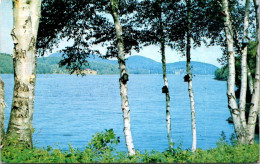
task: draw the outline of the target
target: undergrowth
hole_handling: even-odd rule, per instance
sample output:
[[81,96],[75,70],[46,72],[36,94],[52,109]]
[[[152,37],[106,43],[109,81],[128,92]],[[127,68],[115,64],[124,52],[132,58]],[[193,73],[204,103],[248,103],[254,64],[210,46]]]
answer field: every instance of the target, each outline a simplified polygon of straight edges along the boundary
[[162,152],[152,150],[151,152],[145,151],[143,154],[136,150],[136,155],[132,156],[128,156],[126,152],[116,152],[115,147],[119,142],[119,137],[117,137],[112,129],[100,133],[96,133],[83,151],[80,150],[69,145],[69,150],[64,152],[58,149],[54,149],[49,146],[46,148],[34,148],[30,149],[17,146],[4,146],[1,150],[1,160],[5,163],[97,163],[95,162],[102,163],[254,163],[258,161],[259,157],[259,144],[247,145],[239,145],[233,137],[229,143],[223,134],[216,146],[216,148],[206,150],[198,149],[194,152],[187,150],[183,150],[179,147]]

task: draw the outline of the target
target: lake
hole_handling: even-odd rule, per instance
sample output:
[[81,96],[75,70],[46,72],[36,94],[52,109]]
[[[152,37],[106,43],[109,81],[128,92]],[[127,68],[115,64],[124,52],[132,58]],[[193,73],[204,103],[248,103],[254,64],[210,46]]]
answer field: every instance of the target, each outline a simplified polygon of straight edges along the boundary
[[[117,147],[118,150],[127,151],[125,144],[123,132],[123,121],[121,109],[121,102],[118,78],[118,75],[90,75],[84,76],[53,74],[47,75],[37,74],[35,101],[35,108],[33,121],[35,130],[33,137],[34,145],[40,147],[53,146],[64,150],[68,150],[68,143],[82,150],[91,139],[94,133],[107,129],[113,128],[117,136],[119,136],[121,141]],[[131,127],[135,148],[140,151],[148,150],[149,151],[153,149],[163,151],[167,149],[168,145],[166,129],[166,122],[165,95],[160,92],[163,85],[162,75],[136,75],[130,74],[128,83],[129,101],[131,113]],[[230,115],[227,104],[226,89],[226,82],[214,80],[214,76],[200,76],[198,75],[193,78],[193,83],[196,113],[197,137],[197,147],[206,149],[215,147],[222,130],[229,139],[234,132],[232,124],[228,124],[226,120]],[[175,75],[168,75],[169,88],[171,99],[172,137],[177,147],[180,144],[184,148],[190,148],[192,139],[191,126],[190,106],[187,83],[184,82],[183,76]],[[9,118],[13,91],[13,75],[3,73],[2,78],[5,83],[6,109],[6,115],[5,126],[7,126]]]

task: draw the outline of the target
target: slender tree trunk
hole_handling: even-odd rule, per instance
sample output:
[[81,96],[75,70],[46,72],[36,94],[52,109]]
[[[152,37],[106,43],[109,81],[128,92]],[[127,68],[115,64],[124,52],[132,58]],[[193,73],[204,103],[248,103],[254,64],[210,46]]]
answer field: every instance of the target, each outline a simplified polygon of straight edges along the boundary
[[169,146],[172,150],[173,146],[172,144],[171,129],[171,124],[170,107],[170,95],[169,90],[167,77],[166,72],[166,66],[165,49],[165,45],[163,41],[161,43],[161,54],[162,58],[161,62],[162,60],[163,77],[164,84],[163,91],[165,93],[166,97],[166,123],[167,131],[167,135]]
[[161,58],[163,74],[164,87],[162,88],[162,92],[165,93],[166,99],[166,121],[167,135],[169,147],[171,150],[173,147],[172,143],[171,128],[171,124],[170,107],[170,97],[168,81],[167,76],[166,69],[166,65],[165,48],[165,42],[163,29],[162,14],[161,9],[161,5],[162,5],[160,0],[158,1],[157,2],[159,10],[160,8],[159,17],[159,24],[160,28],[159,30],[160,40]]
[[13,59],[14,65],[14,89],[12,106],[8,128],[6,136],[10,143],[15,138],[19,140],[21,143],[31,147],[33,146],[32,141],[32,122],[34,103],[34,98],[36,74],[36,59],[37,61],[36,52],[36,46],[37,34],[39,22],[40,14],[41,0],[21,0],[17,1],[13,0],[13,5],[14,27],[12,32],[12,36],[14,43]]
[[[257,115],[259,112],[259,90],[260,92],[259,85],[259,73],[260,65],[259,52],[260,54],[259,46],[259,38],[258,40],[257,46],[258,48],[256,56],[256,67],[254,83],[254,89],[251,101],[250,112],[249,111],[248,126],[247,125],[248,133],[248,138],[249,144],[253,144],[254,142],[255,130]],[[260,30],[259,25],[258,23],[258,39],[259,37],[260,39],[259,33],[260,35]],[[258,10],[258,20],[259,18],[260,14],[259,7]]]
[[124,124],[124,131],[127,149],[128,149],[128,153],[130,156],[135,155],[135,151],[131,132],[130,125],[130,112],[128,99],[127,92],[127,87],[128,75],[126,70],[125,57],[124,46],[122,33],[122,29],[119,18],[118,11],[118,1],[116,0],[110,0],[112,8],[112,14],[115,26],[117,41],[118,51],[118,55],[117,57],[119,65],[120,73],[120,77],[119,81],[120,85],[121,105],[122,110],[123,114]]
[[0,124],[1,128],[0,137],[0,144],[2,144],[2,141],[4,137],[5,133],[4,123],[5,117],[5,103],[4,88],[4,83],[1,79],[1,75],[0,77],[0,108],[1,120]]
[[225,22],[224,20],[225,28],[226,41],[228,52],[228,65],[229,71],[227,83],[227,91],[228,103],[228,107],[230,111],[233,121],[235,132],[239,143],[241,143],[241,140],[244,140],[240,137],[244,136],[241,133],[241,127],[240,114],[236,100],[235,91],[235,56],[233,35],[232,25],[231,21],[230,16],[228,5],[228,0],[222,0],[222,4],[223,10],[226,16],[225,17]]
[[254,84],[251,72],[248,65],[247,66],[247,73],[248,83],[250,94],[251,96],[253,94],[254,86]]
[[241,123],[242,126],[241,131],[241,142],[242,144],[246,144],[246,135],[247,137],[246,130],[246,119],[245,112],[246,102],[247,84],[247,75],[248,77],[247,70],[247,54],[248,36],[249,17],[249,12],[250,0],[246,0],[245,5],[244,24],[244,33],[243,44],[241,62],[241,87],[240,94],[239,107]]
[[195,104],[193,91],[192,84],[192,80],[191,67],[190,63],[191,57],[189,56],[191,56],[190,52],[191,48],[191,42],[190,44],[191,38],[190,30],[191,28],[191,0],[188,0],[187,3],[187,14],[188,24],[187,37],[186,54],[186,68],[187,74],[189,78],[188,79],[188,89],[190,100],[191,114],[191,118],[192,136],[192,147],[191,151],[193,152],[196,150],[197,144],[196,126],[195,111]]

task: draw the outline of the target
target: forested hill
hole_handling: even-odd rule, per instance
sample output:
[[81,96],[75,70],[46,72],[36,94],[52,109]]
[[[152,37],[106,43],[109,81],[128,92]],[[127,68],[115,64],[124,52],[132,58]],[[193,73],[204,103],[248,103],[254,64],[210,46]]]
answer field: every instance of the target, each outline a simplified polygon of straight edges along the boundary
[[[130,56],[126,61],[127,66],[130,73],[135,74],[162,74],[162,67],[160,63],[148,58],[140,56]],[[62,59],[61,54],[54,54],[47,57],[38,58],[37,67],[37,73],[43,74],[54,73],[68,73],[64,67],[60,68],[59,69],[58,62]],[[117,74],[119,73],[117,61],[115,60],[109,60],[103,59],[96,57],[91,57],[89,60],[89,68],[98,72],[98,74]],[[202,75],[214,75],[214,73],[217,68],[216,66],[210,64],[198,62],[191,62],[193,74]],[[12,58],[9,54],[0,54],[0,73],[13,73],[13,69]],[[186,61],[179,61],[181,62],[171,63],[167,63],[167,74],[173,74],[182,75],[186,73]]]

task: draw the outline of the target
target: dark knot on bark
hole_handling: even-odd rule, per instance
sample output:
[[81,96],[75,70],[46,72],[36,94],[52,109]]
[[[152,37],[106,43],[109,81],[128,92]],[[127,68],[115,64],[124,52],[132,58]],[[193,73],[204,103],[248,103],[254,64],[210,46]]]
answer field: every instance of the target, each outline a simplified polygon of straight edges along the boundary
[[162,93],[168,93],[169,91],[167,86],[163,86],[162,89]]
[[248,47],[249,41],[247,38],[244,38],[242,42],[242,48],[240,49],[244,50],[247,45]]
[[126,84],[128,80],[129,80],[128,75],[129,74],[125,73],[121,76],[120,81],[124,84]]
[[190,74],[186,74],[184,77],[184,82],[189,82],[191,79],[189,75]]

